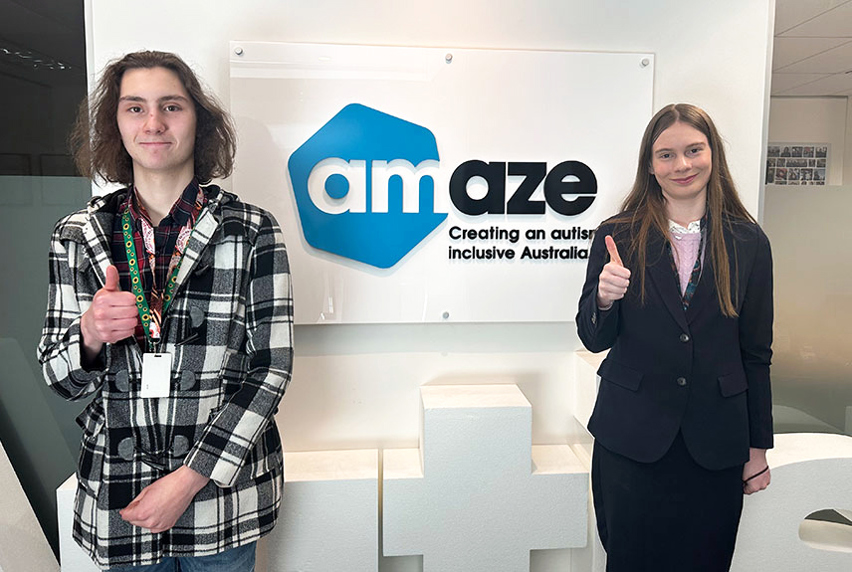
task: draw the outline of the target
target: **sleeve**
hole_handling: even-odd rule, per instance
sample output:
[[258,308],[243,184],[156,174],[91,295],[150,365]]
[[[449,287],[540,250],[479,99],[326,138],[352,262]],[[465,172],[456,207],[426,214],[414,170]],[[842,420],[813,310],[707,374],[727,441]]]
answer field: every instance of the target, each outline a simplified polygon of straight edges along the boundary
[[81,316],[91,305],[93,294],[75,291],[75,270],[72,266],[78,244],[74,242],[61,240],[63,220],[56,225],[52,236],[49,255],[49,283],[47,311],[37,354],[46,381],[53,390],[66,399],[77,400],[93,394],[102,385],[104,372],[108,369],[109,352],[102,352],[99,362],[90,367],[84,367],[82,361],[82,335],[80,327]]
[[758,226],[757,249],[753,266],[749,274],[739,315],[739,328],[741,356],[748,383],[747,397],[751,447],[766,449],[773,447],[772,400],[770,382],[770,372],[773,319],[773,280],[772,259],[770,245],[767,237]]
[[[608,261],[608,255],[605,243],[605,235],[612,233],[612,227],[602,225],[595,234],[590,251],[585,280],[579,302],[578,313],[575,319],[579,337],[586,348],[590,351],[596,353],[611,348],[615,342],[617,335],[621,300],[616,301],[608,310],[600,311],[597,305],[597,293],[599,276],[604,266]],[[621,250],[623,245],[618,245]]]
[[185,459],[184,464],[210,479],[220,487],[232,486],[249,452],[254,448],[274,414],[291,378],[293,355],[293,303],[288,259],[281,230],[272,215],[265,213],[250,257],[249,280],[246,299],[246,345],[248,364],[245,378],[240,388],[208,424]]

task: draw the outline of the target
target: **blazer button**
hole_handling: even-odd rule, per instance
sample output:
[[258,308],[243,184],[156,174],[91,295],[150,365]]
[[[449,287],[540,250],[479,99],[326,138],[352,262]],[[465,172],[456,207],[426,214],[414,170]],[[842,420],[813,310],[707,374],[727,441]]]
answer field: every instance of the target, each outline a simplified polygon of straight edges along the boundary
[[682,387],[687,385],[687,381],[685,377],[678,377],[676,381],[678,385]]
[[690,341],[690,337],[688,334],[684,333],[683,332],[680,336],[680,341],[685,343]]

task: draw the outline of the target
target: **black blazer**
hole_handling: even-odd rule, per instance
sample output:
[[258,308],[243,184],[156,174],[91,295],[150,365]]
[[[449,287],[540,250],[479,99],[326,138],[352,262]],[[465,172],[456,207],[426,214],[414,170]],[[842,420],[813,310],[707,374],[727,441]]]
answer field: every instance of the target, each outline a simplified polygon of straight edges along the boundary
[[[639,462],[653,462],[663,457],[680,430],[691,455],[702,466],[713,471],[747,462],[750,447],[769,448],[773,445],[770,380],[773,303],[772,264],[769,241],[758,225],[736,221],[725,232],[738,317],[725,317],[719,308],[709,247],[706,252],[702,274],[688,309],[684,312],[677,280],[662,236],[649,240],[646,268],[644,305],[640,300],[638,272],[625,257],[628,250],[625,233],[619,236],[612,222],[606,220],[595,234],[576,320],[579,336],[587,349],[593,352],[612,349],[597,371],[601,378],[598,396],[588,427],[601,446]],[[611,233],[627,268],[632,270],[631,283],[626,296],[607,311],[598,311],[596,297],[599,275],[608,258],[604,237]]]

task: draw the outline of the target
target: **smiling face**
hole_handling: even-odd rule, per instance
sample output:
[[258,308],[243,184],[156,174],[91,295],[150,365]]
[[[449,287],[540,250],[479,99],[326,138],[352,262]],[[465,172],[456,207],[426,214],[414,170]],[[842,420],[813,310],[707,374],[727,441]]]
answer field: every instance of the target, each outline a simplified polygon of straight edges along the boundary
[[712,153],[706,136],[689,124],[677,121],[662,132],[653,144],[650,171],[655,177],[668,204],[679,202],[697,204],[706,202],[707,186],[712,170]]
[[129,69],[122,77],[117,112],[117,121],[123,144],[133,162],[134,181],[155,175],[185,179],[192,176],[194,169],[194,146],[196,130],[196,114],[194,104],[179,78],[173,71],[161,67]]

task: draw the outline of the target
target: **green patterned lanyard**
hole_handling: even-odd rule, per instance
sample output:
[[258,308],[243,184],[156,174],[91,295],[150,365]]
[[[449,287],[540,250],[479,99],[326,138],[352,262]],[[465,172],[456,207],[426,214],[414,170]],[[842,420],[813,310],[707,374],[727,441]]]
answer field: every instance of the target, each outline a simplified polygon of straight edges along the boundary
[[[151,312],[144,293],[138,269],[137,256],[131,229],[132,222],[128,205],[123,214],[122,227],[131,278],[132,293],[136,296],[136,304],[147,339],[151,347],[155,346],[157,340],[153,339],[150,332]],[[182,255],[167,282],[161,315],[161,321],[173,298],[179,270],[183,259]]]

